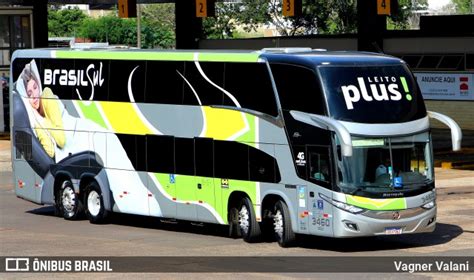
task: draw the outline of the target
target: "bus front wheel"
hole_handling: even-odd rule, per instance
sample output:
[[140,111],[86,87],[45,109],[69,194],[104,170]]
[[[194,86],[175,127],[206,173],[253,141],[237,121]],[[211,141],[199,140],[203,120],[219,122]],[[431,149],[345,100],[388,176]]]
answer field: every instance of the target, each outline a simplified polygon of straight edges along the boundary
[[273,225],[275,236],[278,242],[281,247],[291,247],[294,243],[296,238],[294,233],[292,229],[290,215],[288,208],[285,202],[280,200],[275,204],[273,216]]
[[86,187],[84,200],[86,207],[85,212],[87,217],[91,223],[95,224],[99,224],[105,222],[108,215],[108,211],[105,208],[103,200],[102,193],[99,186],[94,182],[92,182]]
[[241,233],[243,239],[247,242],[257,242],[261,234],[260,228],[258,223],[256,220],[256,216],[253,207],[252,203],[248,197],[245,197],[241,199],[238,209],[238,220]]
[[81,214],[83,210],[82,202],[79,198],[79,196],[75,191],[72,182],[69,180],[64,180],[61,186],[59,193],[60,213],[62,213],[63,217],[68,220],[73,220],[78,219]]

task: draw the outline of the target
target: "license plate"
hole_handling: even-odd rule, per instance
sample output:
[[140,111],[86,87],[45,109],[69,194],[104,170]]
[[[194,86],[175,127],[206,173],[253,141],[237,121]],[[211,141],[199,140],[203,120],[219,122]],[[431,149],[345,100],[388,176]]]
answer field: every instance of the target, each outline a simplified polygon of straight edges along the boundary
[[402,234],[402,228],[398,227],[393,227],[391,228],[385,228],[385,234],[390,235]]

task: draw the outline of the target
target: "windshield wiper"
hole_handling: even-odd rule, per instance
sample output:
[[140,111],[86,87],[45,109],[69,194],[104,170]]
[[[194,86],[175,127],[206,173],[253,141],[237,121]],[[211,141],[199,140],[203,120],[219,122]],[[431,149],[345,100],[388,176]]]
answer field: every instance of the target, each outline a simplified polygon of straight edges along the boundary
[[351,192],[350,191],[350,195],[353,195],[361,191],[363,191],[368,187],[366,186],[357,186],[355,190]]

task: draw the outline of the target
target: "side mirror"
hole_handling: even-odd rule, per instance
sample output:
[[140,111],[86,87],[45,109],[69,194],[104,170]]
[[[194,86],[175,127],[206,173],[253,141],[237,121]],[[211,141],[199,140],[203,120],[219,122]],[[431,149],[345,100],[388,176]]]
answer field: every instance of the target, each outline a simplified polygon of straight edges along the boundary
[[443,114],[435,112],[429,111],[428,110],[428,115],[429,117],[437,120],[443,123],[450,128],[451,132],[452,143],[452,147],[453,151],[457,151],[461,150],[462,131],[458,124],[451,118]]

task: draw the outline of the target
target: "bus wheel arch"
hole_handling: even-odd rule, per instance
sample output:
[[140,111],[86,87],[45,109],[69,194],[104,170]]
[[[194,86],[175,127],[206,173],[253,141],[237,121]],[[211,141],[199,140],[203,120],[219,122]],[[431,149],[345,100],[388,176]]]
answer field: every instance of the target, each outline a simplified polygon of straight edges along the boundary
[[231,237],[242,237],[247,242],[256,242],[259,240],[261,233],[260,226],[256,219],[256,215],[255,210],[253,204],[251,200],[246,193],[238,191],[234,191],[230,196],[228,202],[228,211],[229,233]]

